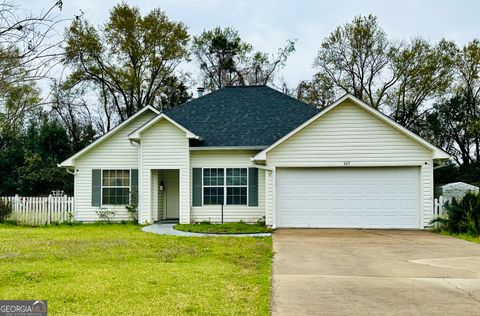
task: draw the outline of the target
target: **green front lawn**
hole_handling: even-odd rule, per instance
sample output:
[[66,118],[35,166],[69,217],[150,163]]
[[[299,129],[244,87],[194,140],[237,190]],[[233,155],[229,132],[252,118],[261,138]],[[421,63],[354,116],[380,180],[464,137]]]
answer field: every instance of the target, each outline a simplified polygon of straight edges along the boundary
[[235,223],[213,224],[208,223],[188,224],[178,224],[174,226],[175,229],[183,231],[201,233],[224,234],[231,234],[254,233],[271,233],[272,229],[262,224],[249,224],[239,222]]
[[476,236],[472,236],[471,234],[463,233],[457,234],[459,233],[450,233],[446,231],[442,231],[441,234],[443,235],[450,236],[458,238],[472,242],[479,243],[480,243],[480,237]]
[[199,315],[269,315],[269,301],[272,249],[271,238],[248,238],[182,237],[164,236],[141,232],[137,225],[94,225],[58,226],[37,228],[0,225],[0,299],[47,299],[50,315],[176,315],[180,314]]

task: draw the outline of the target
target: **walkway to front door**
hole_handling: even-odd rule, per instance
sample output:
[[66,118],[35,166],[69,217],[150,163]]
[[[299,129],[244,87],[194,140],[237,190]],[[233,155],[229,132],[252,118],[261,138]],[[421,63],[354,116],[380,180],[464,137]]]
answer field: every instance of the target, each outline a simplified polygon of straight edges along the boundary
[[273,315],[299,315],[303,314],[322,315],[468,315],[476,314],[480,309],[480,245],[461,240],[424,231],[362,230],[338,230],[330,229],[320,230],[280,229],[273,234],[273,242],[274,248],[272,308]]

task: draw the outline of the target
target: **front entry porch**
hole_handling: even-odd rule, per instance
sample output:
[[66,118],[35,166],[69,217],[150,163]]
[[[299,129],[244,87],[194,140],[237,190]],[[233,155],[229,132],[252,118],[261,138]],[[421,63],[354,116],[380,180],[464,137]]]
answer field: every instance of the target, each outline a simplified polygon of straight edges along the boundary
[[172,170],[161,169],[157,170],[151,170],[152,174],[151,177],[152,181],[151,188],[151,202],[153,218],[155,222],[161,222],[165,221],[172,222],[178,222],[179,218],[180,200],[180,187],[179,170]]

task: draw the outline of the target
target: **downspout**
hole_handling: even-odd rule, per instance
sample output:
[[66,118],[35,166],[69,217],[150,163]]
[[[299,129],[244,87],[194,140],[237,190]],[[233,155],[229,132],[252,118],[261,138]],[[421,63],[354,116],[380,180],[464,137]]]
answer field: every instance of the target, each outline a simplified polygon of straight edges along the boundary
[[[265,191],[265,202],[266,207],[265,212],[267,212],[268,207],[271,207],[272,214],[270,215],[272,216],[271,220],[272,228],[274,229],[276,228],[275,199],[276,199],[275,194],[276,194],[275,189],[276,177],[275,173],[276,169],[275,167],[269,167],[261,165],[255,164],[255,160],[252,156],[251,161],[253,164],[250,166],[256,168],[263,170],[265,170],[265,186],[266,184]],[[272,200],[268,202],[267,195],[268,197],[267,179],[267,172],[271,172],[271,176],[270,177],[271,180]]]
[[276,167],[274,167],[272,173],[272,227],[275,231],[277,224],[277,219],[276,221],[277,216],[276,211],[276,180]]

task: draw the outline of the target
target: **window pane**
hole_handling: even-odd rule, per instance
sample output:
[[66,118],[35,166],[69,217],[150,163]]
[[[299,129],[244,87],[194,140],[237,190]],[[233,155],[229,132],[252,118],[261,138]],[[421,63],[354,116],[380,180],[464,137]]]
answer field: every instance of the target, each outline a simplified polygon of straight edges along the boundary
[[129,203],[129,189],[127,188],[103,188],[102,193],[102,204],[109,205],[125,205]]
[[120,172],[121,176],[122,177],[120,177],[122,181],[121,186],[129,186],[130,178],[130,174],[129,170],[121,170]]
[[125,186],[125,187],[130,185],[130,175],[129,170],[103,170],[102,177],[102,182],[103,186]]
[[227,169],[226,178],[226,184],[229,185],[233,185],[234,183],[234,170],[233,168],[229,168]]
[[240,204],[240,197],[238,196],[233,196],[233,204],[237,204],[236,205]]
[[203,182],[204,185],[209,185],[211,184],[210,179],[209,177],[204,175]]
[[204,190],[204,204],[207,205],[218,205],[223,203],[224,195],[224,191],[223,187],[205,187]]
[[240,177],[240,185],[247,185],[247,170],[246,168],[242,168],[241,170]]
[[224,185],[224,169],[217,169],[217,175],[218,185]]
[[227,178],[226,176],[227,185],[247,185],[247,169],[245,168],[228,168],[227,171]]
[[203,180],[203,184],[207,186],[215,186],[219,185],[223,186],[224,184],[224,169],[212,168],[205,168],[204,171]]
[[110,170],[103,170],[103,172],[102,176],[103,180],[102,182],[104,186],[106,186],[110,185]]
[[227,204],[234,205],[246,205],[247,203],[247,188],[245,187],[227,187]]
[[247,197],[246,195],[242,195],[241,197],[240,195],[240,200],[239,204],[242,205],[246,205],[247,203]]

